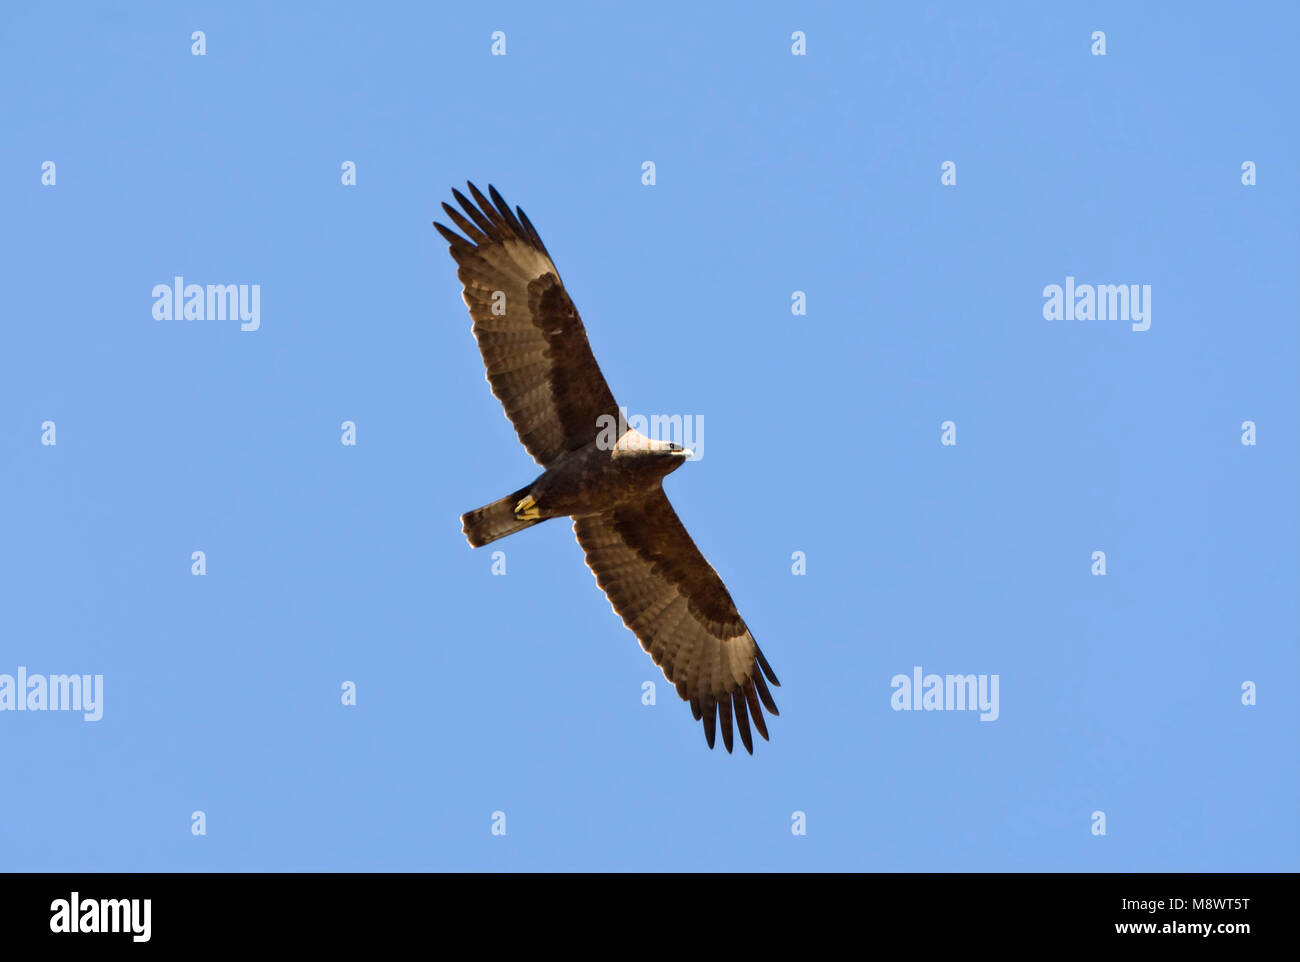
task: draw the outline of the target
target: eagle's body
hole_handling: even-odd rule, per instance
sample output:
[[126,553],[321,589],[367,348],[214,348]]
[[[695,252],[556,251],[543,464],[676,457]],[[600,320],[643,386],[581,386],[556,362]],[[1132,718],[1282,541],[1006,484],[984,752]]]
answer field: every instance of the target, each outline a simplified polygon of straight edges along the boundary
[[530,492],[536,500],[542,518],[591,515],[593,507],[618,505],[630,501],[642,499],[658,486],[663,477],[679,468],[692,453],[674,444],[654,441],[630,429],[607,451],[597,440],[562,456],[536,480]]
[[531,485],[461,517],[465,535],[475,548],[553,517],[570,516],[589,565],[616,611],[702,721],[710,748],[720,721],[725,747],[733,749],[733,713],[745,747],[752,752],[750,722],[767,739],[762,709],[778,714],[763,677],[779,685],[718,575],[700,553],[666,498],[660,482],[691,454],[678,445],[649,439],[630,429],[612,441],[608,426],[621,422],[618,407],[592,355],[582,323],[538,234],[520,208],[513,212],[493,187],[490,201],[469,184],[475,203],[453,190],[465,214],[444,203],[443,207],[465,238],[439,223],[434,225],[450,243],[493,393],[501,400],[525,447],[545,470]]
[[463,530],[473,547],[482,546],[530,525],[554,517],[577,517],[600,513],[605,508],[640,502],[653,493],[665,476],[678,468],[691,453],[678,445],[653,440],[630,428],[612,445],[594,440],[576,450],[563,453],[529,486],[485,507],[462,516]]

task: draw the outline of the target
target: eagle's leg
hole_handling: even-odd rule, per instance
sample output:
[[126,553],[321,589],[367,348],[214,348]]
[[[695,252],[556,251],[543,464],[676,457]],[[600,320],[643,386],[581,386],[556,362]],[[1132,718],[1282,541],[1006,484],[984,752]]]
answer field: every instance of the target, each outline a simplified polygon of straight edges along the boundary
[[540,517],[540,512],[535,499],[532,495],[528,495],[517,502],[514,508],[514,513],[517,520],[524,521],[538,520]]

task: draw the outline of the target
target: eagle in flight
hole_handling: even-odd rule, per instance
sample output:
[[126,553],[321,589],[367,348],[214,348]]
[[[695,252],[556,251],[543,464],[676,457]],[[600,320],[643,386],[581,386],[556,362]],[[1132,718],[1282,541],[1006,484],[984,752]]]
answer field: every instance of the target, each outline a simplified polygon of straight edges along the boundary
[[464,236],[438,222],[433,225],[449,243],[492,392],[500,400],[523,445],[544,470],[532,483],[497,501],[462,515],[463,532],[476,548],[551,518],[569,516],[587,563],[612,606],[703,725],[711,749],[719,726],[727,752],[732,752],[734,729],[752,755],[751,726],[768,739],[762,708],[779,715],[765,680],[780,685],[715,570],[697,548],[663,492],[662,480],[692,454],[675,443],[653,440],[625,426],[619,408],[594,358],[581,319],[538,233],[520,207],[513,211],[493,186],[487,198],[470,182],[471,199],[452,189],[464,213],[443,202],[443,210]]

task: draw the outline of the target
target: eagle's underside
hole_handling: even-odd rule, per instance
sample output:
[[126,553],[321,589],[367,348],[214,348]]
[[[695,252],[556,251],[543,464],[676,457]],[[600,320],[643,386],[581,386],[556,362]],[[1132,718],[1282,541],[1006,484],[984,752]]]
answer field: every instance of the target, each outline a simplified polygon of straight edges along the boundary
[[542,241],[521,208],[513,212],[494,188],[489,187],[490,200],[470,184],[471,200],[452,190],[464,213],[445,203],[443,209],[464,236],[436,222],[455,260],[489,382],[523,444],[545,471],[530,485],[462,517],[463,529],[472,546],[486,544],[553,517],[570,516],[588,565],[612,606],[702,723],[710,748],[719,726],[728,752],[732,751],[734,729],[752,754],[751,724],[765,740],[769,737],[762,709],[779,714],[764,679],[780,685],[718,575],[700,553],[663,492],[661,479],[683,462],[682,448],[627,432],[611,447],[596,443],[603,417],[618,418],[618,408],[591,352],[582,322]]

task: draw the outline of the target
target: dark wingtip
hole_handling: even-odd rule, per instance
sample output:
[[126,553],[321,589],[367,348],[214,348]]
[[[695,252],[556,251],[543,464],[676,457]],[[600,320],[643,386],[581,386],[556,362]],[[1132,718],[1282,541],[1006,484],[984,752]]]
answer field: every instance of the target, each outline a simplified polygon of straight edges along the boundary
[[736,722],[740,732],[742,742],[749,754],[753,755],[753,744],[748,715],[746,710],[745,699],[743,692],[737,691],[732,693],[731,698],[732,707],[735,713]]
[[743,689],[743,695],[748,707],[748,713],[753,724],[764,740],[770,740],[754,683],[752,679],[747,679]]
[[728,753],[732,753],[733,747],[733,732],[732,709],[730,696],[724,693],[723,697],[719,705],[719,719],[721,723],[724,745]]
[[779,712],[775,703],[761,673],[754,673],[751,678],[754,683],[754,687],[763,705],[772,715],[778,716]]
[[513,236],[528,243],[549,259],[550,255],[536,230],[521,207],[512,208],[494,184],[489,184],[487,197],[472,181],[466,180],[466,186],[470,197],[455,187],[450,188],[454,198],[464,211],[464,215],[444,203],[443,207],[456,225],[468,238],[467,246],[472,248]]
[[516,217],[510,206],[495,187],[489,184],[489,194],[499,213],[517,236],[526,240],[526,232]]
[[716,733],[716,702],[712,703],[707,703],[701,706],[703,726],[705,731],[705,735],[710,749],[714,749]]
[[494,212],[491,207],[477,190],[472,183],[468,183],[471,193],[475,199],[474,203],[464,196],[461,192],[453,188],[453,195],[473,224],[487,240],[501,240],[500,230],[495,223]]
[[469,242],[467,240],[444,225],[436,221],[432,224],[438,231],[449,243],[453,248],[469,246]]
[[549,258],[550,256],[536,229],[528,218],[522,207],[515,207],[516,214],[530,241],[536,248]]
[[471,194],[479,208],[484,214],[489,216],[495,212],[494,206],[472,182],[466,182]]

